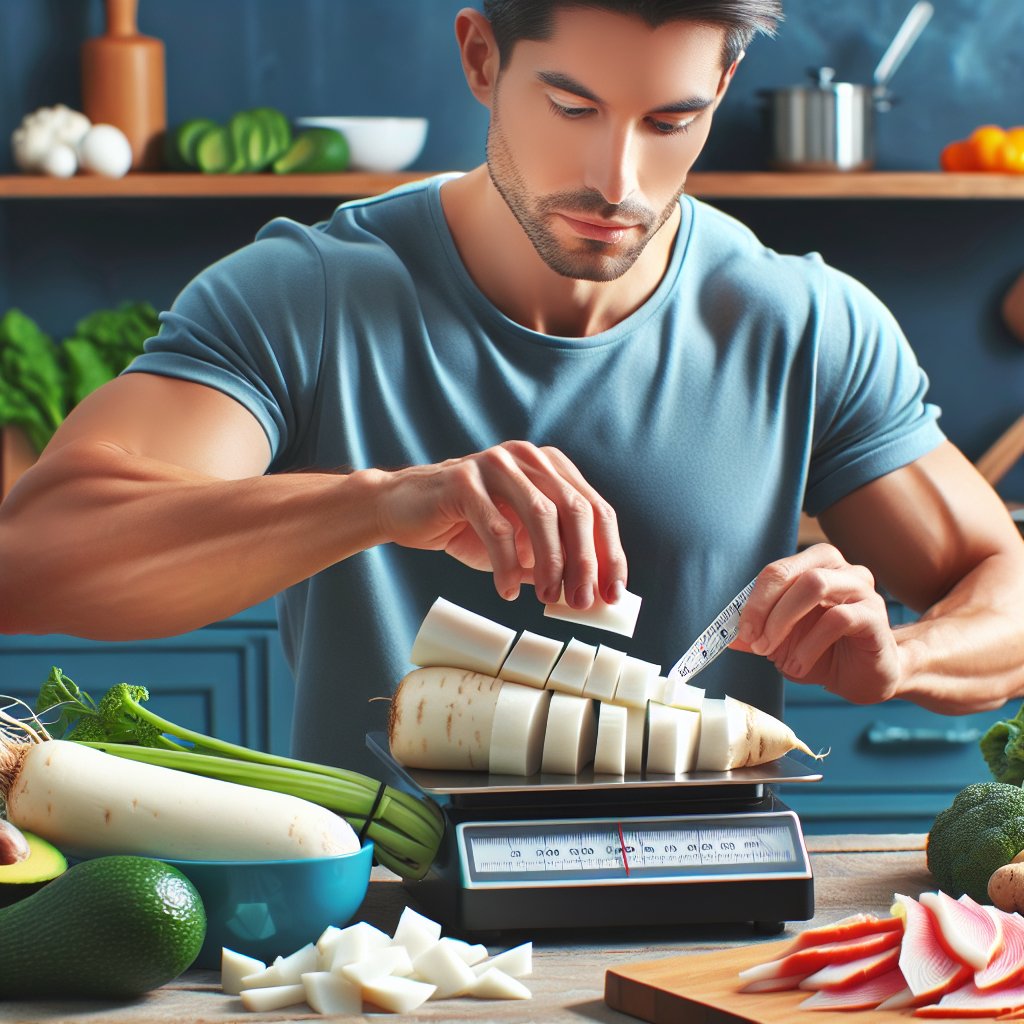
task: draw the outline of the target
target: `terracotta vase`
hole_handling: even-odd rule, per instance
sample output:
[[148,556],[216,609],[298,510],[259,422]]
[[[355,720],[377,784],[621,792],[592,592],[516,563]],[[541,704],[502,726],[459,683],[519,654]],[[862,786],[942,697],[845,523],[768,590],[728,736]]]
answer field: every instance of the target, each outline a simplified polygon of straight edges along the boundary
[[84,41],[81,51],[83,111],[92,122],[112,124],[123,131],[132,144],[132,170],[157,170],[161,165],[161,144],[166,125],[165,47],[159,39],[138,34],[137,26],[137,0],[105,0],[107,23],[106,34]]

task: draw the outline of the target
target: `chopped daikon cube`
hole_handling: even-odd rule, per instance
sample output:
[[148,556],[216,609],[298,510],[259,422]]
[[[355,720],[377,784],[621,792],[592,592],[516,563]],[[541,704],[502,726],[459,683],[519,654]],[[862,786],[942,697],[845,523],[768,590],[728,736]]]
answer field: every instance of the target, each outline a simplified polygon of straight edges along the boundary
[[306,1000],[314,1011],[321,1014],[360,1014],[362,1010],[362,997],[360,987],[338,973],[326,971],[304,973],[301,977]]
[[395,976],[386,976],[367,983],[362,989],[363,998],[384,1010],[396,1013],[404,1013],[412,1011],[430,998],[434,991],[433,985],[408,978]]
[[496,968],[514,978],[520,978],[532,974],[532,942],[526,942],[501,953],[481,963],[476,964],[472,969],[479,976],[489,969]]
[[335,969],[352,982],[361,985],[378,978],[390,975],[407,976],[413,973],[413,964],[405,946],[391,946],[370,952],[365,959],[341,966]]
[[394,935],[393,944],[405,946],[412,960],[438,941],[441,936],[441,925],[407,906],[403,910]]
[[491,967],[480,974],[466,994],[481,999],[532,999],[532,993],[522,982],[514,978],[497,968]]
[[221,959],[221,977],[222,991],[228,994],[237,995],[241,993],[243,978],[260,973],[266,969],[266,965],[262,961],[223,947]]
[[307,1001],[304,984],[296,984],[246,989],[240,993],[241,1002],[246,1010],[258,1012],[265,1012],[279,1009]]
[[462,995],[472,986],[476,979],[474,971],[450,945],[438,942],[415,959],[412,964],[418,978],[435,986],[435,991],[431,998],[440,999]]

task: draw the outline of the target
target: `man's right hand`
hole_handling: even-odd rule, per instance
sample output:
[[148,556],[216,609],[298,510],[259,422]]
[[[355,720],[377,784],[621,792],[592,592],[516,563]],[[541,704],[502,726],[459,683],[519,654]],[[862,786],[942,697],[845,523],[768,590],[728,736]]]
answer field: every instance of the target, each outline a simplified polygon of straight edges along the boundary
[[567,602],[578,610],[590,607],[596,595],[608,602],[616,601],[626,586],[627,567],[614,510],[587,481],[566,455],[553,447],[538,447],[525,441],[508,441],[481,452],[431,465],[413,467],[387,473],[381,483],[377,505],[378,526],[385,539],[409,548],[442,551],[471,567],[493,573],[496,590],[504,599],[515,600],[523,583],[532,583],[541,602],[554,603],[564,591]]

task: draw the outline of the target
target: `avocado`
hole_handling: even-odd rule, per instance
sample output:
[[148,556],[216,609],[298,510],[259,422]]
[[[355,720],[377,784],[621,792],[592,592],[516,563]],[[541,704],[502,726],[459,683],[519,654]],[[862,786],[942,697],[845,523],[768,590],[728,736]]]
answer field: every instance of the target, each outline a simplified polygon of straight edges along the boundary
[[12,864],[0,865],[0,907],[9,905],[33,893],[68,869],[68,863],[63,854],[46,840],[30,832],[21,832],[30,849],[28,858]]

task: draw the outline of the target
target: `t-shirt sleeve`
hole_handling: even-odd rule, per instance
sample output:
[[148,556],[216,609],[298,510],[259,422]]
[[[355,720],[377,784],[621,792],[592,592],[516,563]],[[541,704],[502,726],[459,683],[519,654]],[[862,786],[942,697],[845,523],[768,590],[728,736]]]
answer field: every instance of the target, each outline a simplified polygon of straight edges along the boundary
[[839,271],[824,267],[824,294],[816,368],[814,437],[804,507],[813,516],[859,487],[912,462],[937,447],[945,439],[937,421],[941,410],[925,400],[929,382],[899,325],[883,303],[865,287]]
[[311,408],[324,335],[325,289],[323,262],[309,228],[280,218],[263,229],[252,243],[211,265],[188,283],[168,311],[161,314],[161,329],[125,372],[144,372],[196,382],[216,389],[235,399],[254,415],[266,433],[274,460],[298,444]]

